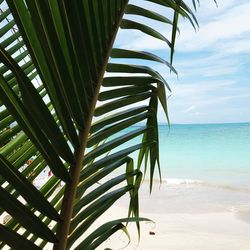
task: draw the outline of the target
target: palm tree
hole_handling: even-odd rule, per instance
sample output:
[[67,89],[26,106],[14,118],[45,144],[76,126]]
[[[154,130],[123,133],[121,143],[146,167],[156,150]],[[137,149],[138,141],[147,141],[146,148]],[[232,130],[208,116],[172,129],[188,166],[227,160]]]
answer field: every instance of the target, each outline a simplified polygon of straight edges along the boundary
[[[0,57],[0,136],[0,182],[0,213],[8,212],[10,219],[5,225],[0,225],[0,247],[7,245],[14,249],[37,249],[50,246],[56,249],[94,249],[114,233],[121,229],[125,231],[127,222],[136,222],[139,231],[139,222],[147,219],[139,217],[138,193],[143,174],[142,169],[143,162],[149,163],[150,189],[151,191],[155,169],[159,168],[159,152],[157,122],[157,109],[159,100],[168,118],[165,88],[170,89],[164,78],[151,67],[110,62],[110,58],[151,60],[165,64],[171,72],[176,72],[172,65],[175,40],[179,15],[189,20],[193,26],[197,25],[196,19],[188,6],[181,0],[148,0],[146,1],[172,11],[173,15],[172,21],[164,16],[143,7],[143,1],[130,5],[128,0],[5,0],[1,0]],[[124,29],[135,29],[164,42],[169,46],[170,63],[152,53],[128,50],[123,48],[112,48],[119,28]],[[89,230],[106,210],[125,194],[129,194],[128,216],[105,223],[95,230]],[[130,19],[130,15],[135,15],[173,26],[170,41],[159,32],[141,22]],[[32,183],[48,166],[53,175],[38,189]],[[130,155],[138,151],[136,164]],[[122,134],[119,132],[129,127],[131,131]],[[132,146],[124,147],[124,142],[129,142]],[[131,126],[143,122],[142,127]],[[133,139],[138,137],[140,141],[135,144]],[[104,72],[110,72],[106,78]]]

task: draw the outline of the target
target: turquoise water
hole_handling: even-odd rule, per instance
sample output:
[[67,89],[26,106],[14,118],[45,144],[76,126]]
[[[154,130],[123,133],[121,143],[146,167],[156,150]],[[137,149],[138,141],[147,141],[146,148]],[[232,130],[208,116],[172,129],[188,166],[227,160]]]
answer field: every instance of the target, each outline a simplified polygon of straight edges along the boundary
[[163,176],[166,178],[179,178],[196,179],[220,184],[231,185],[250,186],[250,123],[242,123],[240,124],[216,124],[194,125],[172,125],[170,129],[166,126],[159,126],[160,142],[160,153]]
[[[154,190],[150,199],[142,199],[141,204],[143,209],[147,211],[149,201],[155,203],[155,212],[159,213],[174,212],[189,212],[191,213],[227,211],[232,211],[238,213],[243,209],[248,209],[250,214],[250,123],[242,123],[240,124],[220,124],[186,125],[172,125],[170,129],[166,126],[159,126],[160,146],[160,160],[163,179],[163,183],[159,186],[159,182],[155,181]],[[148,197],[148,185],[143,185],[141,192],[142,197]],[[134,127],[123,131],[119,134],[121,135],[137,128]],[[128,143],[122,146],[127,147],[136,142]],[[148,182],[146,177],[144,184]],[[246,222],[250,223],[249,218]],[[139,142],[139,138],[135,140]]]
[[[159,125],[160,151],[160,156],[161,168],[163,179],[167,179],[173,183],[183,180],[187,182],[198,181],[206,182],[211,184],[224,185],[236,187],[250,188],[250,123],[237,123],[233,124],[203,124],[181,125],[171,125],[170,129],[167,125]],[[140,139],[138,138],[130,143],[126,143],[124,147],[128,147],[136,142],[139,143]],[[121,135],[137,128],[133,127],[120,132]]]

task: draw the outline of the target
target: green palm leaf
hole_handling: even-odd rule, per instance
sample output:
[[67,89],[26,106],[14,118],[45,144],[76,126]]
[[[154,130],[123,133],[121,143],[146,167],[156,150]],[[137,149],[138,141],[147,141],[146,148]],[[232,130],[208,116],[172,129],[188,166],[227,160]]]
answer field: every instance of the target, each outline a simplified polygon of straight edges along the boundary
[[[173,0],[146,0],[161,7],[171,9],[174,15],[173,20],[143,7],[143,1],[137,5],[131,5],[128,0],[76,0],[72,1],[60,0],[7,0],[0,3],[3,10],[0,15],[0,121],[0,214],[7,212],[11,218],[4,226],[0,225],[0,249],[7,244],[14,249],[37,249],[51,246],[55,249],[95,249],[117,230],[123,230],[127,235],[126,222],[136,222],[139,233],[139,222],[147,220],[139,217],[139,208],[138,193],[142,178],[142,164],[145,160],[145,171],[149,168],[151,191],[156,167],[160,173],[157,113],[159,101],[168,118],[166,96],[171,90],[166,80],[152,67],[139,64],[124,64],[123,59],[150,61],[161,63],[173,72],[177,73],[172,65],[175,40],[179,15],[188,19],[194,27],[198,24],[192,11],[183,1]],[[146,51],[136,51],[123,48],[112,48],[119,28],[126,30],[136,29],[165,43],[169,46],[170,63],[165,59]],[[125,194],[129,194],[128,218],[114,220],[104,224],[93,232],[92,227],[105,211]],[[172,26],[172,32],[169,39],[141,21],[130,20],[130,14]],[[52,171],[53,176],[43,180],[42,184],[38,187],[37,182],[43,172],[48,170]],[[137,165],[130,155],[137,151]],[[127,141],[132,146],[126,147]],[[107,77],[104,72],[110,72]],[[143,124],[139,127],[132,125]],[[130,127],[130,132],[125,131]]]

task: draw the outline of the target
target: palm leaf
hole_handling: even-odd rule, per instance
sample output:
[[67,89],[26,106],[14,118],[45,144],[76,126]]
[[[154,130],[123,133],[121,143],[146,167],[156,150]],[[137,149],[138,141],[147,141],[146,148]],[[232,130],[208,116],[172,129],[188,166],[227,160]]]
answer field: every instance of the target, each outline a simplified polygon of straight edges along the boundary
[[[0,214],[6,212],[12,217],[4,226],[0,225],[0,247],[7,245],[18,249],[34,249],[52,246],[56,249],[74,248],[79,249],[94,249],[119,229],[127,233],[125,223],[135,221],[139,230],[139,222],[146,220],[139,217],[138,193],[142,178],[141,168],[143,160],[149,163],[150,185],[151,191],[156,167],[160,170],[157,119],[158,101],[162,105],[168,119],[166,98],[167,92],[171,90],[166,80],[150,66],[120,63],[123,59],[151,61],[163,64],[173,72],[177,73],[172,64],[173,53],[179,15],[188,19],[194,27],[197,22],[191,10],[183,1],[165,0],[146,0],[165,8],[170,8],[174,15],[173,20],[143,7],[143,1],[137,5],[130,5],[128,0],[76,0],[72,1],[36,0],[7,0],[0,3],[1,12],[0,17],[0,121]],[[165,59],[146,51],[136,51],[113,47],[114,42],[119,28],[126,30],[136,29],[168,44],[170,51],[170,63]],[[92,228],[106,210],[125,194],[129,194],[128,218],[114,220],[105,224],[93,231]],[[161,22],[172,27],[171,40],[142,22],[145,17],[154,22]],[[39,177],[47,169],[53,172],[53,176],[44,180],[40,187],[34,188]],[[138,164],[129,156],[137,151]],[[129,15],[136,15],[142,21],[132,21]],[[110,72],[107,77],[104,72]],[[132,125],[143,124],[139,127]]]

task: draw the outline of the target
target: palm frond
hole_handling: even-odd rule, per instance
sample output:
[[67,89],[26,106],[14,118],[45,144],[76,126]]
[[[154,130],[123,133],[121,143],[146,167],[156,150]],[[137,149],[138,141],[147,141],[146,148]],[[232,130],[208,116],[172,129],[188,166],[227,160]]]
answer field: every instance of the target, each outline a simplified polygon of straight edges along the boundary
[[[142,0],[141,5],[130,5],[128,0],[86,0],[63,1],[46,0],[7,0],[0,3],[1,12],[0,17],[0,147],[0,214],[6,212],[11,216],[6,225],[0,227],[0,248],[6,244],[13,248],[17,245],[24,249],[34,249],[49,246],[59,249],[94,249],[101,244],[111,235],[120,229],[127,233],[125,223],[135,221],[139,231],[139,222],[147,220],[139,217],[138,192],[143,175],[141,169],[143,160],[149,163],[150,191],[152,187],[155,169],[159,164],[158,124],[157,119],[158,101],[162,105],[168,120],[166,96],[166,91],[172,91],[165,79],[151,67],[136,63],[139,60],[161,63],[173,72],[177,73],[172,64],[174,45],[179,15],[189,19],[192,25],[196,26],[197,22],[191,10],[183,1],[165,0],[146,0],[160,6],[172,9],[175,18],[171,20],[155,12],[145,9]],[[112,48],[119,28],[126,30],[136,29],[165,43],[169,47],[170,61],[146,51],[135,51],[124,48]],[[127,218],[108,222],[92,232],[90,230],[95,223],[118,199],[126,194],[130,196]],[[131,20],[130,15],[149,18],[152,22],[161,22],[172,27],[173,32],[170,40],[156,30],[140,21]],[[54,175],[46,180],[41,187],[34,188],[36,181],[48,167]],[[125,58],[132,60],[137,60],[135,64],[120,63]],[[137,151],[138,163],[130,156]]]

